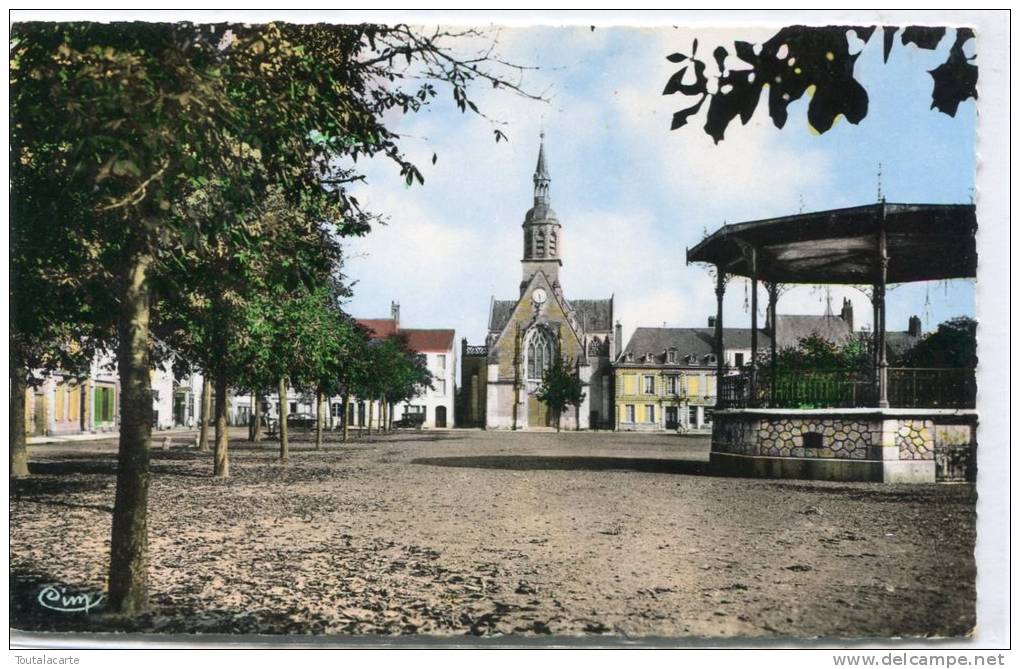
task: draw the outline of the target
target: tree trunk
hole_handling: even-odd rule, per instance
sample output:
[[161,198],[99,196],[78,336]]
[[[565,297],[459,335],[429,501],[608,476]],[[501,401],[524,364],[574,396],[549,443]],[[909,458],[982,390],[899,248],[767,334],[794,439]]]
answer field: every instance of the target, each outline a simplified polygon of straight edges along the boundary
[[349,406],[350,396],[346,392],[343,396],[342,425],[343,426],[342,433],[342,442],[346,443],[348,441],[349,429],[349,424],[350,410]]
[[209,451],[208,441],[209,425],[209,417],[211,409],[211,381],[207,372],[203,372],[203,381],[201,397],[200,418],[199,443],[199,450],[204,453]]
[[367,427],[368,435],[371,436],[372,432],[372,425],[374,409],[374,401],[368,399],[368,416]]
[[150,381],[149,329],[150,306],[147,273],[152,260],[149,254],[137,251],[131,253],[125,264],[118,321],[118,369],[120,381],[120,425],[116,491],[112,522],[111,551],[108,592],[110,610],[116,614],[135,615],[148,609],[147,573],[147,501],[149,482],[149,453],[152,424],[152,403]]
[[318,390],[316,395],[317,401],[317,412],[316,429],[315,446],[317,450],[321,449],[322,445],[324,410],[325,403],[322,391]]
[[249,415],[247,423],[248,431],[248,442],[254,442],[255,420],[254,410],[256,399],[254,392],[251,395],[251,401]]
[[387,429],[392,430],[393,421],[392,417],[394,408],[394,404],[389,402],[387,410]]
[[253,409],[254,415],[254,422],[255,422],[252,441],[255,443],[260,443],[262,438],[262,428],[261,424],[262,412],[262,398],[257,393],[255,396],[255,404]]
[[228,407],[228,384],[225,372],[217,372],[215,384],[215,441],[214,464],[214,477],[229,478],[229,456],[228,452],[229,442],[229,431],[227,419]]
[[26,431],[26,407],[27,385],[23,369],[12,360],[10,371],[11,399],[10,412],[10,476],[14,478],[23,478],[29,476]]
[[288,463],[289,447],[287,421],[288,410],[287,397],[287,381],[286,377],[280,377],[278,389],[279,397],[279,428],[280,450],[280,461],[284,464]]
[[557,432],[561,432],[561,417],[562,413],[561,410],[557,409],[556,412],[556,426]]
[[386,432],[387,428],[387,416],[386,414],[387,406],[384,398],[380,398],[379,403],[379,424],[380,432]]

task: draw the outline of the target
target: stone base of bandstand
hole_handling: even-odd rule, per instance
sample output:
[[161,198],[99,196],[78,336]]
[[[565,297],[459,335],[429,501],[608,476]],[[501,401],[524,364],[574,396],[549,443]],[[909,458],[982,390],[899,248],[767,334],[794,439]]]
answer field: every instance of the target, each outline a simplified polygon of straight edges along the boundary
[[864,409],[727,409],[714,411],[710,467],[716,474],[749,477],[901,483],[936,483],[938,453],[964,453],[969,458],[975,458],[977,416],[974,410],[934,409]]

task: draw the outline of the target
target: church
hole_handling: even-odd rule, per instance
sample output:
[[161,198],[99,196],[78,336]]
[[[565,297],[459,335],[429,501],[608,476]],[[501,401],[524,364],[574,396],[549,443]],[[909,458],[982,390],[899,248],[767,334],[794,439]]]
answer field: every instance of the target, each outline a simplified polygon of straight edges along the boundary
[[545,371],[559,353],[576,371],[584,388],[585,397],[580,406],[567,408],[561,417],[562,429],[612,429],[613,409],[612,363],[620,344],[620,327],[614,328],[613,299],[567,299],[559,280],[564,248],[563,228],[551,206],[550,193],[551,178],[546,163],[543,134],[534,178],[534,204],[525,216],[522,228],[523,241],[522,274],[516,299],[491,300],[488,321],[488,334],[484,345],[470,346],[462,339],[462,376],[459,420],[462,425],[484,427],[488,429],[534,429],[555,426],[556,416],[536,396]]

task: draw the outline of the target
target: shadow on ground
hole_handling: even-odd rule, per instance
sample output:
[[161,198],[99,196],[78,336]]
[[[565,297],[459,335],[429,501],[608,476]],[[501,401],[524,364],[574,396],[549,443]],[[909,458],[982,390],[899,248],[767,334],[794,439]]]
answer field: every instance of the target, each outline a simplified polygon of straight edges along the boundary
[[535,470],[592,471],[609,471],[613,470],[652,473],[696,475],[711,475],[708,461],[674,459],[585,456],[549,456],[510,455],[506,456],[473,456],[418,458],[411,461],[412,464],[453,467],[530,471]]

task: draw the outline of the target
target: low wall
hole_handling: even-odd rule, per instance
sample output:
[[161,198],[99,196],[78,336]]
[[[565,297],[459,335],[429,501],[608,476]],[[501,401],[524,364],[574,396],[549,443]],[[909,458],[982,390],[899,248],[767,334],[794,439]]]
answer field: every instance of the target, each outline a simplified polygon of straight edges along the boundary
[[854,481],[919,482],[967,479],[974,470],[977,415],[973,410],[861,409],[731,409],[714,411],[711,458],[713,470],[732,475]]

